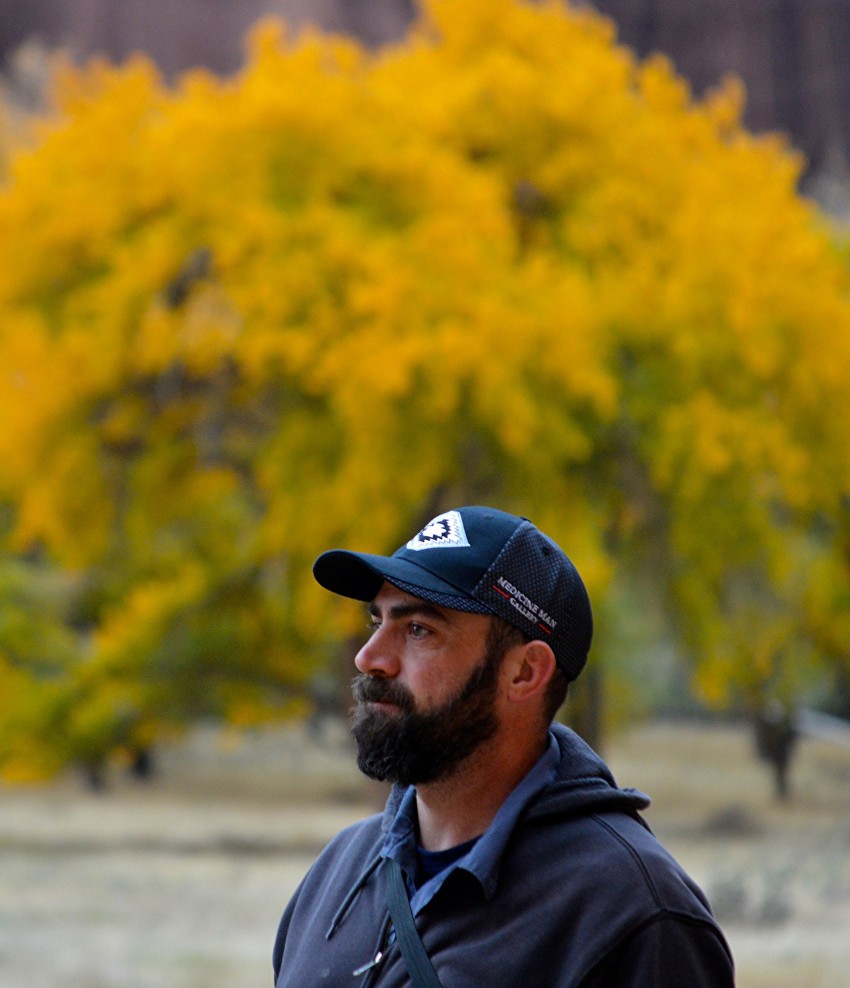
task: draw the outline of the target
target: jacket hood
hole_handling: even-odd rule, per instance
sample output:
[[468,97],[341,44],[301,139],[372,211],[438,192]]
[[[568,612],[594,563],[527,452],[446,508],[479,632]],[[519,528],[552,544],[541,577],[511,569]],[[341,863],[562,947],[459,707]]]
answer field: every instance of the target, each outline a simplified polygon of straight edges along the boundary
[[[555,779],[533,799],[525,814],[527,819],[537,819],[547,816],[578,816],[592,813],[620,811],[635,816],[650,805],[650,798],[638,789],[618,787],[610,770],[601,758],[578,734],[561,724],[555,723],[549,727],[559,746],[560,760]],[[387,831],[407,788],[395,785],[384,809],[382,831]]]
[[554,781],[542,791],[527,810],[527,818],[532,819],[550,815],[575,816],[593,813],[616,811],[636,815],[650,805],[650,797],[635,788],[619,788],[608,767],[597,753],[575,732],[556,722],[550,729],[557,741],[560,751],[560,762]]

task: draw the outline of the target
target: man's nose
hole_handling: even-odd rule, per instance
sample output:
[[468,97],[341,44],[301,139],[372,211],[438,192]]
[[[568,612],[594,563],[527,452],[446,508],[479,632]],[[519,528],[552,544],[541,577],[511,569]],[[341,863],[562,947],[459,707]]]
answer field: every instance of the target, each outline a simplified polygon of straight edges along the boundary
[[371,636],[364,644],[355,657],[355,665],[360,672],[367,675],[391,678],[396,676],[399,671],[399,662],[396,648],[393,643],[393,636],[382,627],[375,630]]

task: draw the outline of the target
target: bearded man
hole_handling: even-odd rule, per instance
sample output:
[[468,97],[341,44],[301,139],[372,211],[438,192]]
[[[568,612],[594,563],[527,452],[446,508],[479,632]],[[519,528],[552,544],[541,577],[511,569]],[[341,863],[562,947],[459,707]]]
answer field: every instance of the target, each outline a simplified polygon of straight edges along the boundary
[[653,836],[640,814],[650,800],[637,790],[618,788],[607,766],[576,734],[553,720],[587,659],[592,633],[591,608],[584,585],[570,558],[528,520],[492,508],[466,507],[442,513],[390,557],[334,550],[321,554],[313,568],[318,583],[337,594],[368,602],[372,633],[355,659],[353,731],[359,768],[369,777],[394,783],[385,811],[340,833],[312,866],[282,916],[273,955],[275,988],[402,988],[514,988],[728,988],[734,984],[732,955],[701,891]]

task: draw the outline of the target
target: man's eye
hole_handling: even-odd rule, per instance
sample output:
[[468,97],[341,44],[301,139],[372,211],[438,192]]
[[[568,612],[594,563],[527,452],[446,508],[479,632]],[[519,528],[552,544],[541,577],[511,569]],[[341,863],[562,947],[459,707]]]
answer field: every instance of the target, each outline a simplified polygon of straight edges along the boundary
[[411,623],[409,630],[412,637],[417,638],[423,638],[429,633],[429,629],[417,623]]
[[380,626],[380,622],[373,618],[370,618],[367,622],[367,629],[370,635],[376,632]]

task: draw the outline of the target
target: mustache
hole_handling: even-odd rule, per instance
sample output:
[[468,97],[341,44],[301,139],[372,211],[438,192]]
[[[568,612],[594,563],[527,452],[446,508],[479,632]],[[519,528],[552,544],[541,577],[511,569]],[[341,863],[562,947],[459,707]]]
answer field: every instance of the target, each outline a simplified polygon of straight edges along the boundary
[[395,704],[404,712],[410,713],[415,709],[412,695],[405,687],[391,680],[359,674],[352,681],[352,693],[357,703],[376,702],[385,702]]

